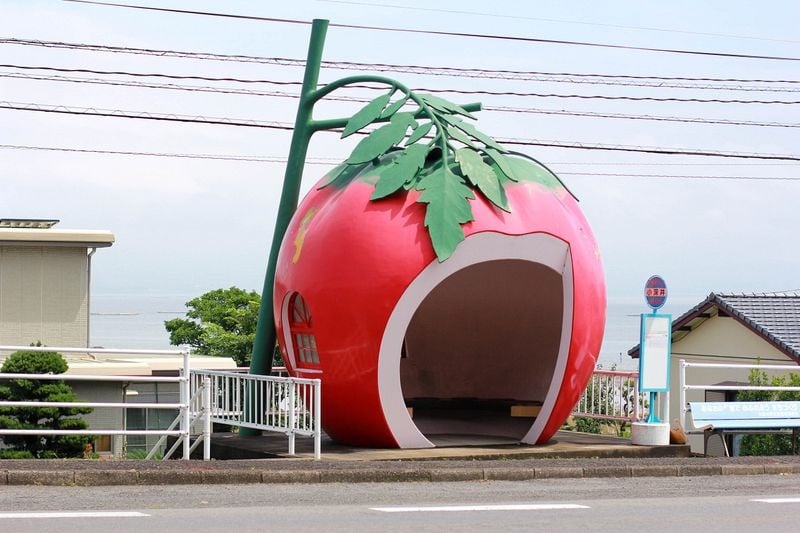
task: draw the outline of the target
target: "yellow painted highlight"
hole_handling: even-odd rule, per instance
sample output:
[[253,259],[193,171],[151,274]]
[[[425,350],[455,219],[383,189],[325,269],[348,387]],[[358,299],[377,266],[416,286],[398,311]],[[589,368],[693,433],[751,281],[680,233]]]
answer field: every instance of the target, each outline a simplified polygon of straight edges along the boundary
[[302,218],[297,234],[294,240],[295,252],[292,259],[292,263],[296,264],[300,258],[306,234],[311,221],[318,211],[316,208],[311,208]]

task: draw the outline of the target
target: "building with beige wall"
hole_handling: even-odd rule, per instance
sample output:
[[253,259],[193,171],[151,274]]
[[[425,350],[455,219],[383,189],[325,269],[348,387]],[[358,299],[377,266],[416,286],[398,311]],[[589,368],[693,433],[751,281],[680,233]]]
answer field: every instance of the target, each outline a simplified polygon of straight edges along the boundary
[[[673,321],[670,372],[669,414],[672,420],[680,417],[680,360],[697,363],[787,365],[787,371],[800,372],[797,366],[800,362],[800,295],[787,293],[755,294],[712,294],[702,302]],[[685,401],[735,401],[737,386],[748,384],[750,371],[746,369],[702,368],[688,368],[686,384],[731,386],[729,390],[688,390]],[[689,435],[692,452],[703,453],[703,435]],[[718,444],[714,438],[709,443],[709,454],[714,453]],[[629,350],[629,355],[638,359],[639,345]],[[773,371],[766,374],[784,374],[780,371]]]
[[27,345],[41,341],[45,345],[76,347],[89,347],[91,258],[98,248],[110,247],[114,242],[114,236],[110,231],[54,229],[55,220],[36,220],[0,219],[0,345]]

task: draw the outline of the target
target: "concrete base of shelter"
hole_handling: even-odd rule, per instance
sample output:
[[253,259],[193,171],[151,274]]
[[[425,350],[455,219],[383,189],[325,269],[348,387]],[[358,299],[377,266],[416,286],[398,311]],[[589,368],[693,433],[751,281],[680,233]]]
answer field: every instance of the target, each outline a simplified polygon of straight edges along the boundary
[[[437,444],[437,448],[415,449],[385,449],[363,448],[339,444],[327,437],[323,437],[322,454],[325,460],[388,460],[487,459],[570,458],[615,458],[636,457],[641,458],[688,457],[692,454],[688,445],[633,446],[629,439],[577,432],[559,431],[547,444],[534,446],[519,443],[509,439],[464,435],[440,435],[433,437]],[[235,433],[216,433],[212,435],[211,450],[212,458],[219,460],[234,459],[253,459],[288,458],[288,438],[282,434],[268,433],[258,436],[240,436]],[[295,443],[296,458],[313,459],[313,439],[297,436]],[[193,458],[202,458],[202,445],[193,453]]]

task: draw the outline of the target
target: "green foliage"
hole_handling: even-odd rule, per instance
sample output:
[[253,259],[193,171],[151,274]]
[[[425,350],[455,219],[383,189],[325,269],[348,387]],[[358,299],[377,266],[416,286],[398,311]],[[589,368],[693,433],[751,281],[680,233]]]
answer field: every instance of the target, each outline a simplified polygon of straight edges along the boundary
[[174,345],[190,344],[196,352],[207,355],[232,357],[239,366],[248,366],[252,352],[261,297],[254,291],[247,291],[234,287],[227,289],[215,289],[191,300],[186,303],[187,310],[185,319],[179,318],[165,321],[165,327],[170,336],[170,343]]
[[[473,220],[470,200],[475,198],[473,191],[477,191],[499,209],[510,211],[504,187],[510,181],[518,181],[504,147],[462,118],[475,118],[462,107],[436,96],[418,93],[403,88],[401,97],[391,101],[400,86],[395,83],[388,92],[372,100],[349,119],[342,134],[344,138],[380,121],[389,120],[388,124],[376,128],[359,142],[344,165],[331,174],[322,187],[340,181],[347,168],[372,164],[378,167],[379,177],[371,199],[375,201],[413,189],[423,192],[417,201],[426,204],[425,224],[439,262],[446,260],[464,238],[462,225]],[[416,103],[416,110],[400,111]]]
[[[1,407],[0,412],[0,427],[8,429],[87,429],[88,424],[76,415],[91,413],[92,408],[46,407]],[[27,453],[36,458],[81,457],[87,442],[92,438],[82,435],[9,435],[4,437],[4,442],[14,450]],[[0,400],[11,401],[72,402],[77,400],[71,388],[62,380],[9,379],[0,385]],[[0,370],[4,373],[29,374],[62,374],[68,369],[68,365],[61,355],[55,352],[18,351],[11,354],[5,361]]]
[[[761,456],[784,455],[792,454],[791,436],[779,434],[745,435],[740,442],[739,454],[743,456]],[[740,391],[737,395],[737,401],[800,401],[800,391],[780,391],[756,390],[754,391]],[[766,372],[754,369],[750,371],[749,380],[750,384],[757,386],[785,386],[800,387],[800,377],[797,373],[791,372],[786,376],[773,376],[770,380]]]

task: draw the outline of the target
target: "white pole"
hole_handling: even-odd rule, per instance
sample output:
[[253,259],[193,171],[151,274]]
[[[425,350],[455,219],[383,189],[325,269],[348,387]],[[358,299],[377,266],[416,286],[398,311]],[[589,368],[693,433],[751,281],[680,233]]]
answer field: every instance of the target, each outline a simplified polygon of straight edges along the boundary
[[313,386],[314,396],[314,456],[315,460],[321,460],[321,380],[316,379]]
[[183,460],[189,460],[190,456],[190,394],[189,387],[190,365],[190,348],[187,346],[182,346],[183,364],[183,374],[180,386],[181,420],[180,428],[183,440]]
[[682,359],[679,362],[679,391],[680,413],[680,418],[681,428],[683,431],[687,431],[686,420],[686,415],[687,411],[686,406],[686,378],[685,374],[686,370],[686,361]]
[[203,444],[204,442],[203,457],[207,462],[211,457],[211,436],[212,432],[211,417],[211,379],[207,376],[203,378],[203,390],[202,394],[203,410]]
[[295,405],[296,401],[295,390],[295,383],[293,379],[289,379],[289,412],[288,416],[289,438],[289,449],[288,451],[289,455],[295,455]]

